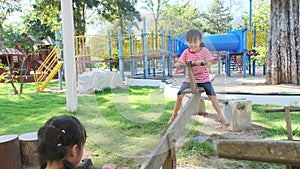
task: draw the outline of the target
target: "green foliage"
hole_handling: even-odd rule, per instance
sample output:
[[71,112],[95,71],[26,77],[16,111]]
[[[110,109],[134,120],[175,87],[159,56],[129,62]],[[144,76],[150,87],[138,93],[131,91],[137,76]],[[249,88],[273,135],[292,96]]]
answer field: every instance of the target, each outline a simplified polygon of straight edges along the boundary
[[25,54],[27,53],[24,51],[22,51],[22,49],[27,50],[29,50],[29,52],[33,52],[34,48],[33,47],[36,42],[30,37],[26,34],[21,32],[23,31],[21,29],[19,26],[15,26],[11,24],[6,24],[0,32],[0,41],[3,42],[1,46],[0,47],[5,47],[9,48],[18,47],[20,51],[21,52]]
[[[269,22],[270,16],[270,0],[253,0],[252,5],[253,3],[252,12],[252,26],[256,26],[256,28],[261,29],[269,29],[269,25],[270,21]],[[249,11],[247,11],[243,17],[244,21],[249,24]]]
[[[60,24],[61,20],[60,16],[61,12],[61,1],[52,1],[36,0],[36,2],[34,6],[34,11],[32,11],[33,15],[36,16],[40,16],[36,18],[41,21],[41,23],[46,25],[52,27],[52,31],[55,30],[59,30],[60,28]],[[75,33],[77,35],[82,35],[85,33],[86,29],[87,11],[90,9],[98,8],[96,7],[100,4],[98,0],[74,0],[73,3],[73,9]]]
[[16,11],[20,11],[21,10],[20,1],[21,0],[0,0],[0,5],[1,3],[0,8],[0,30],[2,29],[2,25],[7,18],[12,13]]
[[203,17],[205,18],[205,27],[204,31],[212,34],[221,33],[226,33],[229,28],[230,28],[230,24],[229,23],[233,20],[233,16],[230,12],[229,8],[225,8],[224,5],[224,1],[222,0],[214,0],[210,7],[209,8],[208,13],[203,13],[202,16]]
[[159,26],[165,30],[170,31],[172,31],[172,35],[176,36],[183,33],[187,32],[189,29],[193,28],[197,28],[201,30],[202,30],[203,26],[203,22],[201,22],[201,17],[198,8],[190,4],[190,0],[183,5],[177,4],[172,4],[166,3],[164,6],[160,24]]
[[258,28],[265,29],[269,29],[269,25],[270,21],[269,22],[270,16],[270,0],[254,0],[253,5],[253,24],[255,26]]
[[[125,1],[117,0],[119,1],[111,0],[101,0],[103,1],[95,0],[73,0],[73,11],[74,19],[75,35],[84,35],[86,31],[87,20],[89,19],[91,14],[96,11],[101,16],[103,20],[108,21],[112,23],[116,21],[117,26],[121,26],[123,32],[125,32],[128,22],[133,25],[137,25],[135,20],[141,21],[141,17],[139,12],[134,8],[134,3],[131,1]],[[38,25],[39,25],[38,21],[36,19],[40,20],[41,24],[40,26],[48,26],[52,28],[51,31],[60,29],[60,25],[61,19],[60,17],[61,13],[61,1],[52,1],[36,0],[34,7],[33,5],[34,10],[29,14],[32,16],[38,16],[36,17],[29,17],[31,21]]]
[[59,1],[52,1],[36,0],[34,5],[33,6],[33,10],[25,17],[29,19],[29,20],[33,20],[33,21],[37,19],[41,22],[41,24],[51,27],[51,31],[58,30],[61,28],[60,20],[61,22],[60,16],[59,18],[61,7],[61,2]]
[[120,30],[121,28],[122,33],[127,33],[127,25],[130,24],[137,27],[137,22],[135,21],[142,21],[142,19],[139,11],[136,10],[134,6],[136,4],[131,1],[117,0],[102,0],[104,1],[100,1],[100,5],[98,9],[97,10],[98,14],[106,21],[110,22],[114,25],[114,29],[112,30]]
[[265,64],[266,62],[266,58],[268,50],[266,47],[256,47],[254,48],[259,54],[260,55],[252,56],[251,55],[251,59],[254,58],[252,59],[257,59],[259,67],[260,66],[261,66]]
[[40,19],[39,19],[35,16],[31,15],[34,13],[30,13],[27,15],[25,15],[24,20],[24,22],[23,22],[26,28],[26,32],[31,35],[34,35],[37,39],[42,40],[48,36],[52,38],[56,37],[55,36],[55,32],[54,32],[52,27],[42,23]]
[[4,70],[4,71],[0,76],[0,81],[3,81],[5,83],[13,83],[17,82],[17,78],[20,76],[18,76],[18,72],[17,68],[16,70],[11,70],[7,65],[1,64],[0,67],[1,68],[5,69]]
[[21,39],[21,31],[18,27],[14,26],[11,24],[8,24],[4,25],[3,29],[0,30],[0,43],[1,41],[0,47],[3,48],[5,47],[10,48],[15,47],[17,38],[18,39]]
[[[0,63],[0,69],[4,69],[2,70],[7,71],[8,70],[7,66],[2,63]],[[0,75],[0,82],[3,81],[5,81],[5,76],[7,76],[3,73],[1,74]]]

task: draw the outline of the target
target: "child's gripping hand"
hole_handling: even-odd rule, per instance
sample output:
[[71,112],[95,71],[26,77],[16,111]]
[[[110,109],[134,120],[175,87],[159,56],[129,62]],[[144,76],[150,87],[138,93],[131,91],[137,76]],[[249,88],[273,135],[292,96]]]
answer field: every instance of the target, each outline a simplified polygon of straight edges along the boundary
[[195,65],[200,66],[201,66],[201,65],[203,61],[200,60],[196,60],[194,63]]
[[208,64],[208,62],[199,60],[197,60],[196,62],[195,60],[195,65],[200,66],[207,66]]
[[181,68],[180,67],[182,63],[181,62],[177,62],[173,65],[177,68]]

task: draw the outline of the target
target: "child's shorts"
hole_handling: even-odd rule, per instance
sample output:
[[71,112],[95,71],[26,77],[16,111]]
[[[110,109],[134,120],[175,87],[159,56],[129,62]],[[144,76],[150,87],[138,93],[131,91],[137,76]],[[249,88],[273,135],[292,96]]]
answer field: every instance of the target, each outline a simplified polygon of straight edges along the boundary
[[[199,87],[203,87],[207,95],[216,96],[216,92],[215,94],[214,89],[211,83],[212,82],[208,82],[204,83],[197,83],[198,88]],[[177,94],[177,95],[181,95],[185,89],[186,90],[188,88],[190,88],[190,83],[186,82],[183,82],[178,93]]]

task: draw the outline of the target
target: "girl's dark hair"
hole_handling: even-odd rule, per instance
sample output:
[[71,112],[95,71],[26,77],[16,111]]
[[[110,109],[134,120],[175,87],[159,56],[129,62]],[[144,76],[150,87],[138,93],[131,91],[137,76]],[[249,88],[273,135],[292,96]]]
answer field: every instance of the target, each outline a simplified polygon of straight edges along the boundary
[[[198,39],[202,40],[202,33],[197,29],[193,29],[189,30],[186,34],[186,38],[185,36],[187,42],[196,40],[200,40]],[[200,45],[200,47],[204,47],[203,41]]]
[[67,153],[68,146],[78,145],[79,148],[85,143],[86,139],[86,131],[84,127],[80,121],[76,118],[72,116],[64,115],[62,116],[53,117],[46,122],[45,125],[40,128],[38,132],[38,152],[42,162],[50,161],[59,160],[63,159]]

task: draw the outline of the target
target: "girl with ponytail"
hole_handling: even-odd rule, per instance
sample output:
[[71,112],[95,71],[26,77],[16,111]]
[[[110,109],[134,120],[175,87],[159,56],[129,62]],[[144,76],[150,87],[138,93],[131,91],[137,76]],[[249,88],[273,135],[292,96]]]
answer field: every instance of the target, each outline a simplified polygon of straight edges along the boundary
[[61,116],[53,117],[46,122],[45,125],[40,128],[38,132],[38,151],[42,164],[42,169],[76,169],[76,166],[81,160],[83,152],[83,148],[86,140],[86,131],[84,127],[80,121],[76,118],[72,116],[65,115]]

